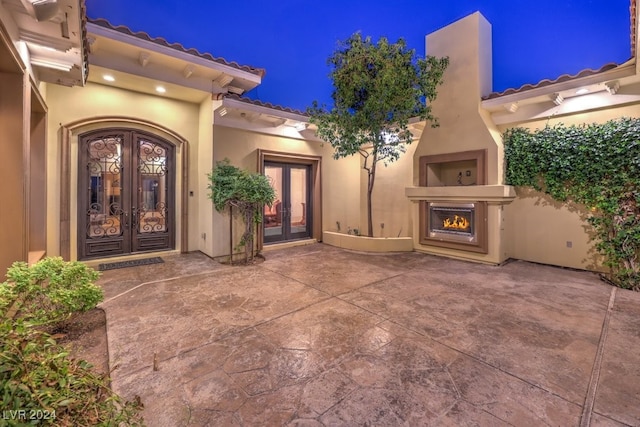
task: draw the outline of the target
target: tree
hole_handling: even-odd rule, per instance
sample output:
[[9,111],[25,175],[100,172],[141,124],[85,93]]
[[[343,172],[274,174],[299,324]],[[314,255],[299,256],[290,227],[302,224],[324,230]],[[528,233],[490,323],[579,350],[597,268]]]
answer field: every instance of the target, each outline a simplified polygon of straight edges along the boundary
[[335,160],[358,153],[363,159],[363,169],[367,171],[368,180],[367,193],[368,237],[373,235],[371,200],[375,180],[377,163],[381,161],[386,165],[398,159],[412,141],[413,136],[408,127],[410,119],[428,120],[437,127],[437,121],[431,112],[430,104],[437,96],[436,87],[442,83],[442,78],[448,63],[448,57],[438,58],[429,55],[424,59],[417,58],[413,49],[408,49],[404,40],[400,39],[393,44],[383,37],[374,45],[370,37],[364,38],[357,32],[347,40],[339,44],[338,48],[328,60],[331,70],[330,74],[334,87],[332,98],[334,104],[331,111],[315,102],[308,110],[310,122],[317,125],[319,137],[333,146]]
[[[208,175],[210,182],[208,187],[211,191],[209,196],[213,200],[215,209],[219,212],[236,207],[242,216],[245,226],[245,230],[238,246],[244,246],[245,252],[245,264],[253,261],[254,225],[262,222],[261,208],[265,205],[271,206],[275,199],[275,193],[266,176],[240,169],[230,164],[228,158],[216,163],[214,170]],[[232,253],[229,260],[232,260]]]

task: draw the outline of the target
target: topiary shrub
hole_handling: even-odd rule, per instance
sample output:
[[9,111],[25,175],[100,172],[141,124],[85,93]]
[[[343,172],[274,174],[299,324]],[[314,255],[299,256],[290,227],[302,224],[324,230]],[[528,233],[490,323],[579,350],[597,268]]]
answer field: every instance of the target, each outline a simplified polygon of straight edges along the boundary
[[585,206],[588,214],[588,222],[593,228],[596,240],[595,247],[604,258],[604,264],[610,268],[610,280],[620,287],[639,291],[640,285],[640,118],[622,118],[604,123],[575,126],[557,125],[534,131],[522,128],[509,129],[503,136],[505,148],[506,174],[507,185],[529,186],[546,193],[556,200],[564,202],[570,201]]
[[[239,246],[245,248],[245,264],[252,262],[254,254],[253,246],[254,242],[254,225],[262,223],[262,207],[266,205],[271,206],[275,199],[275,193],[266,176],[258,173],[252,173],[238,168],[230,164],[229,158],[216,162],[216,166],[208,176],[210,183],[207,188],[211,191],[209,198],[213,201],[215,209],[220,213],[228,208],[236,208],[242,216],[245,227]],[[234,255],[230,254],[230,263]]]

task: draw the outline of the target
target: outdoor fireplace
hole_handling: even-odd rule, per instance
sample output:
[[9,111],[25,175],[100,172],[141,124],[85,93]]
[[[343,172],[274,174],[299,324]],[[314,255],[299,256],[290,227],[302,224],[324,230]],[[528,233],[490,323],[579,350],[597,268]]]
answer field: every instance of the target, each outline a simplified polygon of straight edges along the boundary
[[419,185],[426,190],[419,190],[420,193],[430,195],[419,200],[420,244],[480,253],[488,254],[487,221],[487,202],[480,198],[478,190],[486,188],[487,176],[486,160],[487,150],[479,150],[424,156],[420,157]]

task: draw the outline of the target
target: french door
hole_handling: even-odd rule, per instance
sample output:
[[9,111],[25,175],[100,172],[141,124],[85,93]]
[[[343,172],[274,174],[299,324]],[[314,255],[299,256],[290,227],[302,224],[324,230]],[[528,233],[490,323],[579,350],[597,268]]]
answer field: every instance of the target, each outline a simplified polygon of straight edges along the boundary
[[173,145],[153,135],[131,130],[109,129],[81,135],[79,144],[78,193],[78,258],[85,259],[121,255],[133,253],[173,249],[175,245],[175,166],[175,149]]
[[276,200],[271,208],[265,205],[263,218],[264,243],[270,243],[308,238],[311,236],[312,224],[310,200],[310,184],[311,166],[307,165],[270,162],[264,162],[264,173],[269,180],[276,193]]

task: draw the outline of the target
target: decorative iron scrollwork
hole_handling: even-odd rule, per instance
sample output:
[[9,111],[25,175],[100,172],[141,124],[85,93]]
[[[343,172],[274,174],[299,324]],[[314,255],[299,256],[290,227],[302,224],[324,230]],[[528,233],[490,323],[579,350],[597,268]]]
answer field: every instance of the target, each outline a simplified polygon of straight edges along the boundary
[[92,239],[108,238],[122,235],[122,223],[123,211],[120,199],[121,190],[120,185],[121,180],[120,175],[123,167],[122,162],[122,151],[123,135],[104,135],[87,142],[85,148],[87,152],[87,169],[89,173],[88,192],[86,211],[87,219],[87,238]]

